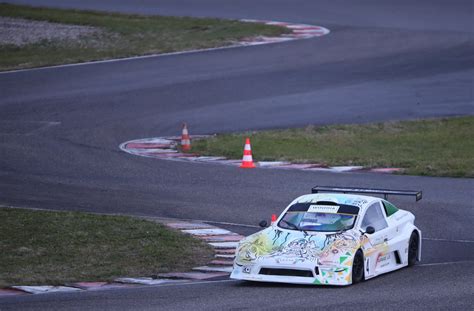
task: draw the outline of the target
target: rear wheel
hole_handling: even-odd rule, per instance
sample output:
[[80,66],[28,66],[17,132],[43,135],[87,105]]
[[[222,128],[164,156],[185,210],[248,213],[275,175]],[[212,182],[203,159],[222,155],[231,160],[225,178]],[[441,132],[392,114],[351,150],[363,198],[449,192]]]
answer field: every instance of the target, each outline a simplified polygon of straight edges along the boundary
[[415,230],[411,235],[409,242],[408,251],[408,266],[412,266],[416,264],[418,254],[419,242],[419,238],[418,234]]
[[361,250],[358,250],[355,255],[353,260],[352,271],[352,282],[353,284],[358,283],[362,281],[364,277],[364,259],[363,254]]

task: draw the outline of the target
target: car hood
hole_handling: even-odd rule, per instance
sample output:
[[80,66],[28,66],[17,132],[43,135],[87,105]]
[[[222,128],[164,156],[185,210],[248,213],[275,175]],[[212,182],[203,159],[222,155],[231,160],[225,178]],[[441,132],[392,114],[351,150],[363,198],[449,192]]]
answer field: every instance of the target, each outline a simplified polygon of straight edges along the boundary
[[349,260],[361,245],[361,234],[353,230],[345,231],[341,233],[331,233],[307,232],[292,230],[282,230],[275,226],[272,226],[245,238],[239,244],[236,254],[236,263],[241,265],[254,263],[262,261],[270,261],[277,264],[313,263],[320,264],[337,265]]

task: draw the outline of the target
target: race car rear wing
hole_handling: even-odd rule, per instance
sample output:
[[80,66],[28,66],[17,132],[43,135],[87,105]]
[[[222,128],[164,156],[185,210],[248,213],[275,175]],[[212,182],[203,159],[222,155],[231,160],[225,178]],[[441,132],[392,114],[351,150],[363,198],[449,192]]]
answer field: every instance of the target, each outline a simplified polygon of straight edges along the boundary
[[312,193],[326,192],[341,193],[353,193],[372,194],[376,194],[383,195],[385,200],[390,195],[414,196],[415,196],[417,202],[422,199],[422,191],[402,190],[377,189],[365,188],[338,187],[322,186],[316,186],[312,188]]

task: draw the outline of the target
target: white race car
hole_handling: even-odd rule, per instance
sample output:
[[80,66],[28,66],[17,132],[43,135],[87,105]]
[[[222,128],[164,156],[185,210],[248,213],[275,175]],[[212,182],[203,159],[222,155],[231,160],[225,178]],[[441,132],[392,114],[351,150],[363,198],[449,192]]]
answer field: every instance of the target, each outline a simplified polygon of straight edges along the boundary
[[[240,280],[304,284],[349,285],[407,266],[413,265],[421,259],[421,232],[414,224],[415,217],[412,213],[399,209],[386,200],[388,195],[414,195],[417,201],[423,197],[421,191],[402,191],[394,190],[332,187],[317,187],[312,188],[312,194],[304,195],[295,199],[269,227],[241,240],[237,248],[231,278]],[[360,194],[378,194],[385,195],[383,199]],[[260,225],[266,227],[266,221],[262,221]]]

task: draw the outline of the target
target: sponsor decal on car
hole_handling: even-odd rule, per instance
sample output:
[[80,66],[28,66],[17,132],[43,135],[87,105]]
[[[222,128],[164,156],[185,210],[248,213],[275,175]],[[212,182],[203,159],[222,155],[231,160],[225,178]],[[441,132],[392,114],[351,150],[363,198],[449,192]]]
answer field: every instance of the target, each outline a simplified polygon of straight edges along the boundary
[[308,212],[318,213],[337,213],[339,209],[339,206],[329,205],[310,205],[308,209]]

